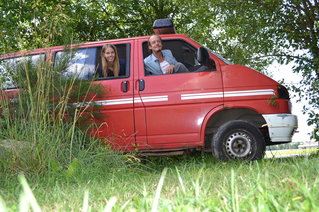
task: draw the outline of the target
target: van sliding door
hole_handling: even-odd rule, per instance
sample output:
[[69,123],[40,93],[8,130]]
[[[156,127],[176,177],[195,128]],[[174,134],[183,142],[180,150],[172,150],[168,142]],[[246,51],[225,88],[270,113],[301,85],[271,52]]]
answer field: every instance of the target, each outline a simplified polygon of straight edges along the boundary
[[[133,113],[133,77],[130,71],[131,43],[112,43],[116,47],[119,58],[120,72],[120,76],[103,76],[101,56],[102,45],[109,44],[105,42],[85,48],[78,48],[71,59],[69,68],[66,71],[65,76],[70,76],[75,75],[84,80],[90,80],[93,84],[100,85],[100,88],[104,93],[101,95],[88,94],[93,98],[90,99],[90,104],[95,106],[91,108],[96,112],[90,120],[94,125],[93,129],[90,133],[94,136],[102,139],[111,145],[113,149],[124,151],[132,151],[135,141]],[[58,60],[60,52],[56,52],[56,57]]]

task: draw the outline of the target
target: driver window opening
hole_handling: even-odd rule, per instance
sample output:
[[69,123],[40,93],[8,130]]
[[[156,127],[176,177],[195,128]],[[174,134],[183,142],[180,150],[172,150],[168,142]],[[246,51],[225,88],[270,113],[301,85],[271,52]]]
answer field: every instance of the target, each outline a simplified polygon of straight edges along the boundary
[[[198,72],[211,71],[215,71],[216,69],[215,63],[214,61],[210,59],[209,62],[204,62],[203,60],[201,64],[197,59],[197,53],[198,49],[189,44],[182,40],[162,40],[163,46],[162,50],[166,50],[166,49],[170,50],[173,56],[176,60],[176,61],[181,63],[186,67],[188,71],[187,73]],[[148,57],[148,56],[152,54],[148,47],[148,43],[147,41],[143,43],[143,57],[144,59]],[[157,75],[147,70],[146,66],[145,69],[145,74],[146,76],[153,75]]]

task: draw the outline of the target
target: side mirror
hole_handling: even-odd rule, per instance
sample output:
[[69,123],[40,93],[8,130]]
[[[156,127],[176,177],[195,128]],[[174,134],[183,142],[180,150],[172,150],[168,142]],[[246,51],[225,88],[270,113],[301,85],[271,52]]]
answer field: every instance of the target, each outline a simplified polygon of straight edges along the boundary
[[205,66],[210,67],[214,65],[214,61],[209,57],[209,54],[207,49],[203,47],[199,47],[201,48],[198,48],[197,53],[197,59],[201,65],[207,65]]

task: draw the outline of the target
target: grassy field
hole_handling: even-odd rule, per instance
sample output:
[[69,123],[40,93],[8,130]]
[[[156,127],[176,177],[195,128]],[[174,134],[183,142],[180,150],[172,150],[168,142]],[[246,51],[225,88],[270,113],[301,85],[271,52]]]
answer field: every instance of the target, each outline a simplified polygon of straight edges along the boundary
[[[163,211],[275,211],[319,211],[319,198],[318,193],[319,179],[318,175],[319,165],[319,155],[290,158],[269,159],[253,162],[232,162],[224,163],[216,161],[208,154],[203,155],[153,158],[148,158],[141,162],[137,161],[131,156],[127,156],[127,163],[112,168],[88,167],[83,164],[77,166],[72,175],[68,175],[67,171],[56,172],[42,176],[25,176],[36,200],[38,207],[45,211]],[[17,211],[19,207],[26,207],[26,202],[32,199],[26,185],[22,187],[24,178],[16,176],[7,176],[0,179],[2,204],[9,211]]]

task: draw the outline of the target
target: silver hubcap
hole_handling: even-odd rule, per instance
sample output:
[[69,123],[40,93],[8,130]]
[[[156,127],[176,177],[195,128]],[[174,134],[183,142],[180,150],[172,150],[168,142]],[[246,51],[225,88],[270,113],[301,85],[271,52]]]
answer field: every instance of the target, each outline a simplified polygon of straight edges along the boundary
[[251,139],[246,133],[242,132],[234,132],[236,133],[232,133],[227,139],[226,144],[226,150],[229,156],[230,156],[233,158],[241,158],[245,157],[250,153],[251,149]]

